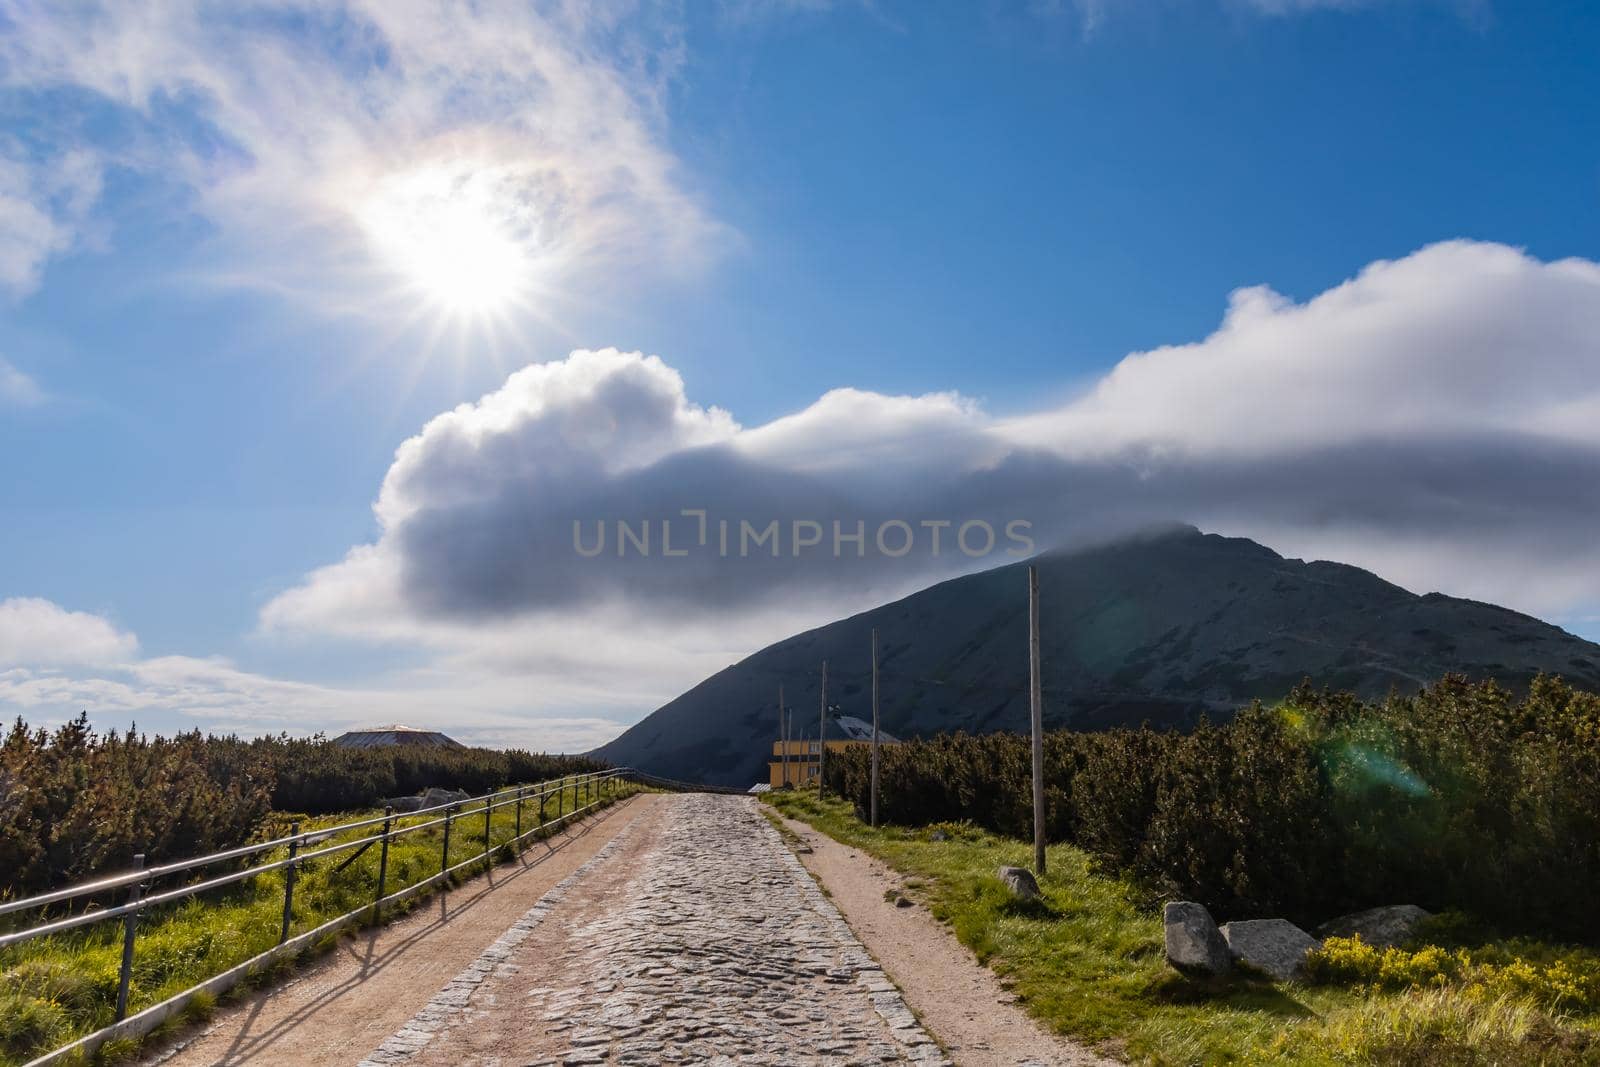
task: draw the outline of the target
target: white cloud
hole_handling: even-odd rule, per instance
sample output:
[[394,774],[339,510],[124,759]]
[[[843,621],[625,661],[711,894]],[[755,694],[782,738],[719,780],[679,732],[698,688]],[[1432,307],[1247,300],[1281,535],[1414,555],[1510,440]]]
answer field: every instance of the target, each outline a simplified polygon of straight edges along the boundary
[[21,406],[30,406],[42,403],[46,396],[35,380],[9,362],[4,357],[0,357],[0,402]]
[[1202,341],[1127,356],[1082,399],[1059,409],[1010,420],[1000,430],[1020,443],[1045,445],[1077,459],[1152,454],[1193,459],[1279,455],[1368,440],[1424,440],[1505,432],[1592,446],[1600,441],[1600,264],[1576,258],[1546,264],[1501,244],[1454,241],[1432,245],[1400,260],[1374,262],[1355,278],[1298,305],[1263,285],[1234,291],[1221,328]]
[[173,655],[140,659],[136,637],[97,615],[69,611],[45,599],[0,600],[0,705],[39,724],[63,720],[85,710],[100,728],[125,728],[131,723],[159,732],[189,729],[246,734],[334,732],[380,722],[407,721],[449,731],[463,742],[558,751],[584,751],[615,735],[616,721],[593,714],[549,714],[526,701],[527,681],[516,677],[517,665],[508,658],[496,675],[479,684],[463,678],[472,665],[466,662],[446,663],[445,668],[406,672],[366,685],[328,686],[275,678],[244,670],[225,659]]
[[[23,291],[35,281],[42,262],[69,245],[84,202],[97,193],[99,168],[109,165],[141,170],[189,188],[195,209],[221,225],[223,242],[239,273],[315,295],[331,276],[350,282],[405,282],[406,263],[384,255],[400,231],[446,223],[404,192],[470,183],[474,208],[515,243],[535,287],[553,286],[589,265],[622,262],[693,269],[715,251],[724,233],[687,190],[663,141],[663,92],[682,59],[679,32],[670,20],[631,3],[536,5],[507,0],[464,5],[435,0],[344,0],[322,5],[290,0],[180,0],[156,5],[104,3],[12,8],[0,47],[1,87],[27,103],[38,124],[53,123],[51,143],[76,143],[73,158],[97,178],[67,193],[39,187],[51,163],[34,157],[0,170],[0,234],[10,228],[23,238],[0,267],[0,282]],[[90,108],[112,107],[128,129],[113,149],[78,139],[87,100]]]
[[0,668],[18,665],[108,665],[126,662],[135,655],[138,645],[134,635],[120,630],[103,617],[87,613],[68,611],[47,600],[35,598],[11,598],[0,601]]
[[36,287],[47,260],[70,249],[78,242],[81,227],[101,189],[102,166],[92,153],[77,148],[32,157],[13,139],[0,137],[0,289],[23,295]]
[[926,539],[905,559],[791,555],[727,559],[701,549],[686,559],[601,557],[583,560],[573,551],[572,521],[674,520],[678,546],[699,533],[682,510],[703,508],[715,520],[865,520],[869,531],[886,519],[1030,518],[1041,546],[1171,517],[1373,567],[1394,580],[1558,614],[1600,603],[1592,530],[1600,514],[1600,378],[1600,265],[1576,259],[1545,264],[1504,245],[1450,241],[1363,270],[1357,277],[1299,304],[1259,286],[1234,293],[1220,329],[1202,341],[1129,355],[1080,398],[1055,409],[997,420],[954,393],[897,398],[844,388],[768,425],[741,429],[728,414],[694,405],[680,378],[659,360],[607,350],[517,372],[500,391],[442,416],[401,447],[377,502],[383,535],[274,600],[262,614],[267,630],[416,642],[453,656],[477,643],[562,649],[564,669],[651,660],[651,678],[689,674],[639,646],[615,653],[626,634],[695,641],[712,658],[746,649],[780,616],[793,629],[981,564],[950,550],[934,559]]
[[532,365],[514,373],[498,391],[432,419],[419,435],[402,444],[384,483],[375,511],[386,528],[396,524],[421,507],[467,506],[498,490],[510,478],[537,482],[578,477],[610,477],[644,467],[674,452],[729,440],[740,429],[726,412],[689,403],[679,374],[659,360],[610,350],[574,352],[566,361]]

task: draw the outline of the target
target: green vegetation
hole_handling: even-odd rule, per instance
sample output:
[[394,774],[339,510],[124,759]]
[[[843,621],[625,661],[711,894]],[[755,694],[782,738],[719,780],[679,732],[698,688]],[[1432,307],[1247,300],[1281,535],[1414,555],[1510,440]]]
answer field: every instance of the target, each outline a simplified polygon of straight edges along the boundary
[[0,895],[23,896],[128,868],[133,854],[144,852],[150,865],[234,847],[249,840],[269,811],[322,814],[372,806],[382,798],[413,793],[432,785],[479,795],[514,782],[542,781],[601,768],[592,760],[509,751],[415,747],[352,749],[329,745],[320,739],[212,737],[193,732],[168,738],[94,733],[82,717],[53,731],[31,730],[19,718],[0,744]]
[[[1337,914],[1381,904],[1414,903],[1435,911],[1459,909],[1512,932],[1592,942],[1600,937],[1591,914],[1600,883],[1600,697],[1575,691],[1557,679],[1539,678],[1521,700],[1496,685],[1449,678],[1419,694],[1373,703],[1303,685],[1280,708],[1250,707],[1228,722],[1185,733],[1129,730],[1048,734],[1046,751],[1048,839],[1078,845],[1109,871],[1124,874],[1149,891],[1204,902],[1219,919],[1283,916],[1308,927]],[[886,821],[912,826],[961,818],[1006,835],[1031,837],[1031,772],[1026,737],[954,735],[886,747],[882,755],[880,812]],[[865,808],[868,787],[868,753],[858,747],[828,760],[829,788]]]
[[1396,947],[1380,949],[1355,938],[1329,938],[1321,950],[1309,956],[1309,970],[1313,980],[1329,984],[1367,986],[1386,991],[1459,986],[1476,999],[1490,999],[1503,996],[1528,999],[1546,1010],[1600,1016],[1600,955],[1585,949],[1563,949],[1523,939],[1474,947],[1450,948],[1436,943],[1411,949]]
[[[1333,941],[1320,975],[1329,984],[1277,985],[1242,974],[1228,980],[1198,981],[1181,976],[1165,963],[1157,898],[1131,878],[1106,876],[1087,852],[1068,845],[1051,846],[1042,902],[1023,906],[1010,897],[993,873],[1002,864],[1030,865],[1031,846],[961,822],[869,828],[843,800],[818,801],[813,793],[785,791],[766,796],[777,809],[889,864],[907,876],[907,889],[1006,981],[1026,1009],[1057,1031],[1137,1062],[1184,1064],[1285,1062],[1305,1064],[1516,1065],[1600,1062],[1600,1022],[1591,1003],[1580,1014],[1569,1003],[1513,983],[1464,981],[1460,975],[1436,983],[1424,964],[1414,964],[1423,987],[1381,980],[1382,971],[1335,969],[1365,966],[1366,955]],[[1561,960],[1572,973],[1595,974],[1600,957],[1591,952],[1515,941],[1481,944],[1467,953],[1508,976],[1524,964],[1549,976]],[[1472,933],[1460,920],[1440,917],[1429,935],[1457,939]],[[1422,962],[1455,951],[1421,949],[1401,955]]]
[[[0,1066],[19,1064],[112,1022],[120,966],[122,925],[112,921],[0,950]],[[212,893],[141,914],[133,971],[130,1013],[148,1007],[277,945],[279,939],[285,886],[282,872],[271,872]],[[351,861],[355,848],[307,862],[296,875],[292,937],[375,900],[381,852],[376,843]],[[442,827],[432,827],[392,839],[388,859],[386,891],[392,893],[437,874],[441,867]],[[448,864],[464,863],[485,851],[483,804],[467,803],[452,823]],[[510,805],[493,810],[490,829],[492,863],[511,859],[516,813]],[[301,829],[309,831],[381,812],[366,811],[304,821]],[[274,815],[261,827],[259,841],[286,834],[289,815]],[[382,918],[389,921],[427,898],[426,890],[400,904],[386,906]],[[335,835],[305,851],[374,834],[374,827]],[[637,791],[630,783],[610,782],[606,804]],[[538,826],[538,802],[525,803],[522,826],[525,832]],[[455,883],[484,869],[475,863],[451,876]],[[436,816],[396,818],[396,828],[418,824]],[[561,801],[561,810],[572,811],[575,793],[568,788]],[[259,856],[255,862],[269,862],[286,856],[282,849]],[[546,804],[552,820],[558,804],[553,795]],[[203,1014],[210,1006],[202,1001],[189,1010]],[[34,921],[36,916],[7,916],[12,920]],[[326,949],[332,937],[307,951]]]

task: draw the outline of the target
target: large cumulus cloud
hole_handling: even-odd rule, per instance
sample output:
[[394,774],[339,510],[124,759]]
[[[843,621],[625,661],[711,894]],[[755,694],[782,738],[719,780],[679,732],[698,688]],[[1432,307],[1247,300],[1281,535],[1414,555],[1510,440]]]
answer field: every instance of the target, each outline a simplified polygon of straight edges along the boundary
[[[274,600],[263,613],[269,628],[389,636],[451,633],[458,648],[473,634],[587,633],[585,620],[607,611],[606,633],[657,625],[667,644],[721,632],[728,651],[949,575],[1008,560],[1005,524],[1021,518],[1040,549],[1172,518],[1261,539],[1291,554],[1346,559],[1410,586],[1490,599],[1560,618],[1589,613],[1600,600],[1600,560],[1592,536],[1600,506],[1600,266],[1587,261],[1541,262],[1506,246],[1452,241],[1369,267],[1347,282],[1300,304],[1261,286],[1234,292],[1219,329],[1203,340],[1130,355],[1077,399],[1054,409],[998,418],[954,393],[900,398],[842,388],[766,426],[740,427],[728,413],[694,404],[678,374],[660,360],[635,354],[584,351],[518,372],[498,391],[437,418],[401,447],[376,503],[382,535]],[[1000,541],[981,559],[960,550],[954,536],[964,520],[987,521]],[[738,552],[738,522],[760,527],[780,523],[781,551]],[[652,553],[618,552],[615,522],[653,526]],[[898,519],[915,532],[913,551],[902,554],[899,530],[880,546],[874,532]],[[575,520],[588,547],[604,523],[609,541],[592,559],[574,549]],[[794,552],[795,522],[819,524],[820,544]],[[719,519],[734,523],[733,551],[718,551]],[[671,522],[677,557],[662,554],[662,522]],[[833,523],[847,536],[836,556]],[[573,635],[574,655],[594,640]]]

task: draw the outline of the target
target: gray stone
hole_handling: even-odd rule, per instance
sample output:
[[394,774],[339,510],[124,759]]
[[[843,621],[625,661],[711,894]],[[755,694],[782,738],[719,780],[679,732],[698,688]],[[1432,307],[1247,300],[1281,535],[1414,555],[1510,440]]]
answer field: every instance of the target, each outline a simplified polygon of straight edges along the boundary
[[404,813],[418,811],[423,805],[423,798],[419,796],[402,796],[398,797],[386,798],[380,801],[381,806],[392,808],[395,813]]
[[1294,924],[1284,919],[1262,919],[1231,922],[1220,926],[1220,932],[1234,958],[1240,960],[1280,981],[1291,981],[1303,977],[1306,953],[1321,947],[1321,942]]
[[929,841],[942,842],[948,840],[949,835],[943,829],[934,829],[929,835]]
[[1322,938],[1339,937],[1343,938],[1358,937],[1367,944],[1382,948],[1392,947],[1410,940],[1423,920],[1430,918],[1432,914],[1419,906],[1408,904],[1378,907],[1342,916],[1329,921],[1317,928],[1317,935]]
[[1185,901],[1173,901],[1166,904],[1164,910],[1164,941],[1166,958],[1175,968],[1187,973],[1219,975],[1230,971],[1232,958],[1227,944],[1209,912],[1201,903]]
[[458,790],[449,790],[437,787],[430,787],[423,793],[421,807],[430,808],[449,803],[461,803],[471,799],[468,793]]
[[1025,868],[1012,866],[1003,866],[997,869],[997,876],[1015,898],[1025,901],[1038,899],[1041,895],[1039,887],[1033,874]]

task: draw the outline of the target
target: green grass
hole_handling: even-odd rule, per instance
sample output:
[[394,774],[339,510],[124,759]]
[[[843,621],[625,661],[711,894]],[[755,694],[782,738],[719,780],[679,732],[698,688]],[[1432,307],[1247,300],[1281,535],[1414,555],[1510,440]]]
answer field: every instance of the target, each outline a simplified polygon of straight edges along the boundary
[[[1013,901],[993,873],[999,865],[1032,866],[1032,846],[959,824],[871,829],[855,816],[847,803],[797,791],[764,795],[771,805],[840,841],[874,855],[908,877],[907,889],[1005,981],[1025,1009],[1054,1030],[1120,1058],[1154,1064],[1297,1063],[1304,1064],[1493,1064],[1600,1063],[1600,1041],[1594,1017],[1561,1015],[1524,996],[1489,995],[1470,987],[1389,990],[1273,983],[1244,975],[1207,982],[1182,977],[1165,963],[1157,902],[1128,882],[1093,871],[1087,854],[1065,845],[1050,847],[1042,901],[1026,907]],[[948,839],[930,840],[936,829]]]
[[[0,952],[0,1067],[13,1067],[112,1022],[122,951],[122,922],[115,920],[18,945]],[[132,973],[130,1015],[274,947],[279,941],[284,895],[283,872],[271,872],[229,887],[141,914]],[[380,850],[376,843],[342,870],[336,869],[352,855],[353,849],[308,862],[296,875],[291,937],[373,901],[378,884]],[[391,839],[385,892],[392,893],[435,875],[441,868],[442,826]],[[484,850],[483,804],[470,801],[452,823],[448,864],[464,863]],[[509,806],[494,810],[489,828],[494,863],[510,859],[516,812]],[[355,812],[299,821],[306,832],[382,812]],[[431,894],[425,891],[401,903],[384,907],[385,923],[413,908]],[[290,816],[277,814],[263,828],[263,839],[287,835]],[[301,851],[372,835],[371,829],[340,834]],[[527,832],[537,824],[538,803],[524,804],[522,829]],[[214,1005],[203,997],[189,1007],[190,1018],[203,1017]],[[483,871],[483,864],[472,864],[453,875],[454,884]],[[632,783],[620,783],[609,801],[639,791]],[[107,1060],[130,1051],[126,1042],[101,1054]],[[397,817],[396,828],[436,817]],[[573,790],[563,795],[562,810],[573,810]],[[257,857],[257,863],[285,857],[287,850]],[[335,939],[328,938],[308,952],[324,951]],[[555,818],[555,797],[546,800],[548,815]],[[173,887],[164,881],[155,891]]]

